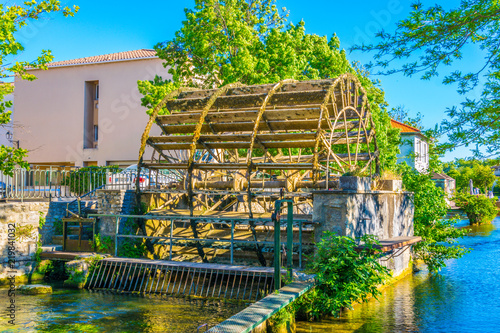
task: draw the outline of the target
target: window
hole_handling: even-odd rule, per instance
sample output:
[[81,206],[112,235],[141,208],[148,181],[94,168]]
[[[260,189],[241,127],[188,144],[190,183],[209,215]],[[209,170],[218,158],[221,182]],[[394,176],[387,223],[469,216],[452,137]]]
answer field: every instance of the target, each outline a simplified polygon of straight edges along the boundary
[[421,157],[421,140],[419,138],[415,138],[415,152],[414,150],[415,156],[415,160],[416,162],[420,161]]
[[415,162],[423,163],[424,164],[428,164],[429,160],[428,147],[428,143],[418,138],[415,138],[415,147],[414,151],[415,155]]
[[428,152],[428,146],[427,142],[424,142],[423,140],[422,145],[423,146],[422,157],[423,157],[422,162],[426,163],[427,165],[428,161],[428,157],[429,159]]
[[98,142],[98,118],[99,96],[99,81],[86,81],[84,93],[85,93],[84,104],[84,148],[88,149],[97,148]]

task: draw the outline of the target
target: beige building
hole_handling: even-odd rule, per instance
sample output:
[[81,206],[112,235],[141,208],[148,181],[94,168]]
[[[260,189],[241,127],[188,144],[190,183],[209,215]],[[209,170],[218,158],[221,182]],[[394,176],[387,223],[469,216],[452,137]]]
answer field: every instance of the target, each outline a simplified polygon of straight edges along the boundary
[[154,50],[143,50],[131,51],[50,63],[47,70],[30,70],[38,79],[34,81],[15,80],[13,121],[18,125],[14,133],[14,140],[19,140],[20,147],[29,150],[28,162],[34,165],[69,165],[73,166],[114,165],[128,166],[137,162],[141,136],[148,119],[146,108],[141,106],[141,96],[137,87],[137,80],[152,80],[157,74],[165,79],[170,77]]

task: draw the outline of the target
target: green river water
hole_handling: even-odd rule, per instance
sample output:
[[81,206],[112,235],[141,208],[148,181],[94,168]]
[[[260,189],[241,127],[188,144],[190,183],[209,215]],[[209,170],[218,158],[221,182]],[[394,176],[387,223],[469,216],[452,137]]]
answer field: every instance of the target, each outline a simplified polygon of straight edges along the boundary
[[[246,306],[234,304],[210,301],[178,299],[174,298],[144,297],[128,295],[116,295],[108,293],[80,291],[58,288],[54,285],[54,293],[50,295],[40,295],[32,296],[16,294],[15,298],[17,307],[15,325],[8,324],[8,320],[3,314],[0,326],[0,332],[146,332],[195,332],[199,326],[206,323],[211,327],[242,310]],[[7,300],[6,291],[2,289],[2,299]],[[2,315],[6,310],[2,309]]]
[[[469,236],[461,240],[462,244],[474,250],[460,259],[447,261],[447,267],[434,277],[423,271],[406,277],[385,289],[379,299],[358,306],[352,311],[347,311],[339,318],[331,318],[315,323],[301,322],[297,323],[298,332],[334,332],[338,333],[353,332],[359,333],[376,332],[500,332],[500,217],[493,224],[469,228]],[[16,295],[17,307],[15,325],[8,324],[5,312],[8,301],[6,289],[0,291],[4,303],[0,302],[2,317],[0,324],[0,332],[193,332],[204,323],[213,326],[243,309],[244,305],[210,301],[151,297],[143,297],[95,292],[68,290],[55,286],[53,294],[32,296]]]
[[317,323],[299,322],[297,326],[300,333],[310,332],[361,333],[396,332],[434,332],[495,333],[500,332],[500,218],[496,218],[491,225],[467,227],[468,221],[463,221],[462,226],[469,229],[469,235],[459,242],[473,250],[458,260],[449,260],[446,267],[438,275],[432,276],[426,271],[407,276],[384,290],[378,301],[373,299],[367,303],[356,306],[354,310],[345,312],[340,318],[329,318]]

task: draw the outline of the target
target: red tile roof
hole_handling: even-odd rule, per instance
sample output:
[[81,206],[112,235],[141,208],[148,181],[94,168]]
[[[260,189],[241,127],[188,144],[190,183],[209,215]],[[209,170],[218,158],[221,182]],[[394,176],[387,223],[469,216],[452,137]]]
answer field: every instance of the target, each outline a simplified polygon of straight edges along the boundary
[[90,64],[110,62],[141,59],[148,58],[152,58],[156,57],[156,51],[148,49],[141,49],[139,50],[129,51],[89,57],[75,59],[62,61],[54,62],[47,64],[48,67],[69,66]]
[[422,132],[420,130],[416,128],[405,124],[397,121],[393,119],[391,119],[391,125],[393,128],[397,128],[401,130],[401,133],[411,133],[413,132],[418,133]]
[[449,180],[453,180],[455,179],[451,177],[444,173],[437,173],[433,172],[432,175],[431,179],[436,179],[436,180],[440,179]]

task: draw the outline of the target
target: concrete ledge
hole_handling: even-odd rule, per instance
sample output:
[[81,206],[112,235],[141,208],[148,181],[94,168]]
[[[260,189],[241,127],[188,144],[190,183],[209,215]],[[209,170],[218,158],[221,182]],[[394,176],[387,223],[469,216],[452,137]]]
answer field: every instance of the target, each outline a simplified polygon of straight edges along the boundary
[[207,331],[211,333],[245,333],[250,332],[256,328],[283,308],[288,305],[313,287],[314,283],[310,282],[294,282],[278,290],[280,292],[272,294],[253,304],[237,314],[219,324]]
[[[385,239],[379,240],[380,245],[375,245],[372,247],[380,252],[388,252],[399,248],[417,243],[422,241],[422,238],[419,236],[412,236],[410,237],[397,237],[390,239]],[[356,246],[356,250],[361,250],[366,247],[362,245],[357,247]]]
[[42,252],[39,256],[43,259],[56,260],[60,260],[71,261],[76,259],[74,258],[83,258],[81,259],[92,257],[96,255],[98,255],[98,253],[92,252],[74,252],[54,251],[50,251],[46,252]]
[[42,248],[42,252],[48,252],[59,251],[63,251],[63,249],[62,245],[54,244],[50,245],[43,245]]

